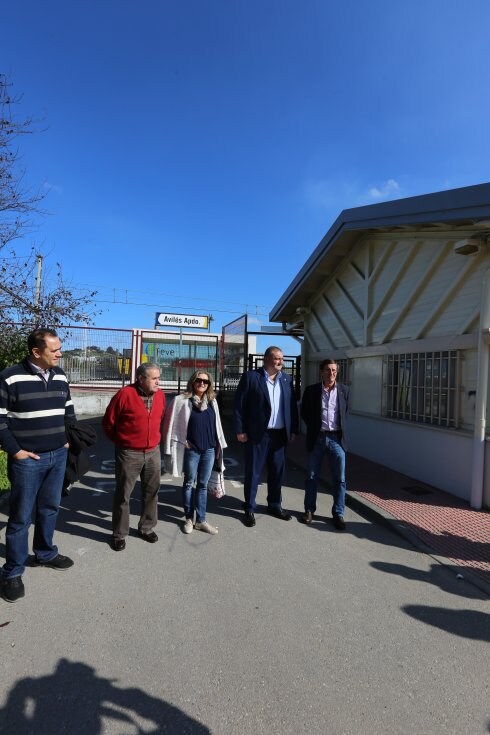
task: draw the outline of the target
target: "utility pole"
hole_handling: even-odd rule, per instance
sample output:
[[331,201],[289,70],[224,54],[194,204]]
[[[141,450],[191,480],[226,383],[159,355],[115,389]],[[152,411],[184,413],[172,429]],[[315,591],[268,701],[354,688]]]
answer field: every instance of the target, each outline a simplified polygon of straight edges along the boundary
[[36,255],[37,265],[36,285],[35,294],[35,309],[37,314],[39,306],[41,291],[42,279],[42,275],[43,255]]

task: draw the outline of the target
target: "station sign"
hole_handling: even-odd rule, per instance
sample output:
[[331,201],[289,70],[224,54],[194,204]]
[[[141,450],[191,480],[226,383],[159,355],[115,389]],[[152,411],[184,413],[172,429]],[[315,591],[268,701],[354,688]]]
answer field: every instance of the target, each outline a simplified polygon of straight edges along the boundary
[[156,312],[155,317],[155,326],[157,326],[197,329],[208,329],[209,323],[209,316],[204,316],[183,314],[179,314]]

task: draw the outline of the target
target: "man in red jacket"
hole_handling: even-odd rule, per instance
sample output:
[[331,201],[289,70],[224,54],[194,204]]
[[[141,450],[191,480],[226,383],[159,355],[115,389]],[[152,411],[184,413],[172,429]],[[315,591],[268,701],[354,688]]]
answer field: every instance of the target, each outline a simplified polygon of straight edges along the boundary
[[151,363],[143,363],[136,369],[136,382],[121,389],[113,396],[103,417],[102,426],[109,439],[115,444],[116,480],[112,518],[113,534],[112,545],[115,552],[125,549],[126,543],[125,539],[129,532],[129,505],[131,494],[137,480],[141,478],[141,513],[138,525],[138,536],[152,544],[158,541],[158,536],[153,530],[157,523],[157,507],[161,473],[161,455],[160,450],[161,426],[165,410],[165,396],[159,387],[160,371],[158,365]]

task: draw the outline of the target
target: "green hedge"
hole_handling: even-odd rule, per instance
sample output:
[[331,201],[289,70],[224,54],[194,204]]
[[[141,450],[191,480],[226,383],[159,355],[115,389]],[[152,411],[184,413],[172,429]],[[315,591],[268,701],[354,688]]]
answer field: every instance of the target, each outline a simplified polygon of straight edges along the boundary
[[10,484],[7,478],[7,457],[6,453],[0,450],[0,493],[6,491],[10,489]]

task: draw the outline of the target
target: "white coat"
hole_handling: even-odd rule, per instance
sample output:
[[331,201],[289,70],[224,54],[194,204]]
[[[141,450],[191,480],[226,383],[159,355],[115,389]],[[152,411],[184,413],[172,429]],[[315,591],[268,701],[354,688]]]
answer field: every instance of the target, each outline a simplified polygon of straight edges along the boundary
[[[187,436],[187,429],[192,409],[191,399],[182,393],[176,397],[167,409],[163,428],[164,440],[165,468],[174,477],[183,477],[184,454]],[[227,447],[221,423],[217,401],[214,398],[211,404],[214,410],[216,421],[216,432],[219,444],[222,450]],[[224,462],[220,471],[224,471]]]

